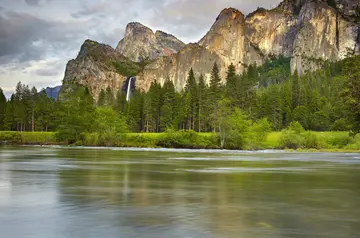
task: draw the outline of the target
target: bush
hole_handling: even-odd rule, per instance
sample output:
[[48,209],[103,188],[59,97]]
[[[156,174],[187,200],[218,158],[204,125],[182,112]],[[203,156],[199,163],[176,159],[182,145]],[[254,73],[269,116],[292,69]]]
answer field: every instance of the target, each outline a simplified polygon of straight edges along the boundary
[[288,127],[288,130],[291,130],[299,134],[305,132],[305,130],[301,124],[302,123],[297,122],[299,121],[294,121],[293,123],[292,121]]
[[354,138],[352,143],[348,144],[345,148],[351,150],[360,150],[360,134],[357,134]]
[[181,131],[167,130],[162,136],[158,138],[156,142],[156,146],[168,148],[188,148],[192,149],[209,148],[217,148],[216,143],[215,145],[214,141],[218,141],[217,137],[214,135],[215,136],[206,137],[208,136],[203,136],[193,131]]
[[283,130],[281,133],[279,140],[279,147],[283,149],[296,149],[300,148],[304,146],[304,140],[302,136],[298,133],[292,130]]
[[305,132],[302,136],[303,136],[303,140],[304,146],[305,148],[314,149],[319,149],[321,148],[321,144],[319,139],[317,135],[315,133],[308,131],[309,132]]
[[21,133],[17,132],[7,131],[1,131],[0,134],[0,141],[3,142],[11,143],[20,144],[23,142],[23,138]]
[[336,120],[332,125],[330,129],[332,131],[349,131],[351,128],[350,124],[343,118]]
[[337,133],[336,132],[329,134],[325,139],[326,143],[327,143],[332,146],[336,148],[344,148],[344,147],[352,142],[352,137],[347,133]]
[[264,144],[266,140],[268,135],[271,131],[272,126],[270,122],[265,118],[264,118],[252,124],[249,130],[250,131],[249,136],[249,142],[248,147],[251,149],[259,149],[264,148]]

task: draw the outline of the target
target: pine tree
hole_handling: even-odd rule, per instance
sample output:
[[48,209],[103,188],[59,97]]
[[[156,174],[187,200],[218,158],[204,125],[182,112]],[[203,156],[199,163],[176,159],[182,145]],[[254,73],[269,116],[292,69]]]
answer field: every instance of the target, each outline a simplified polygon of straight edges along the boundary
[[60,140],[67,141],[70,143],[73,143],[81,139],[82,133],[94,131],[94,127],[95,115],[94,117],[95,109],[95,104],[92,96],[87,88],[80,86],[68,99],[68,100],[63,102],[58,114],[58,136]]
[[105,102],[106,106],[113,106],[115,105],[115,101],[114,94],[111,88],[109,87],[107,87],[106,91]]
[[292,78],[292,109],[294,109],[298,106],[300,105],[300,89],[299,78],[297,70],[296,69]]
[[13,131],[11,130],[16,130],[15,124],[14,109],[14,104],[15,100],[14,93],[11,97],[10,101],[9,101],[6,103],[4,119],[4,130]]
[[30,96],[30,102],[31,118],[31,131],[35,132],[35,108],[38,95],[38,93],[36,87],[34,87],[31,89]]
[[[210,105],[209,103],[210,111],[214,112],[213,111],[216,109],[218,101],[221,99],[221,78],[219,73],[219,69],[217,63],[214,63],[213,70],[212,68],[211,76],[209,92],[209,99]],[[212,118],[212,126],[214,133],[216,130],[216,118]]]
[[205,81],[204,76],[205,75],[201,75],[199,79],[198,88],[198,97],[199,101],[198,110],[198,130],[199,132],[208,130],[207,129],[207,124],[209,117],[209,110],[208,103],[209,105],[208,96],[208,88]]
[[6,107],[7,103],[6,102],[6,98],[4,94],[2,89],[0,87],[0,130],[4,130],[4,123]]
[[345,81],[343,96],[344,101],[346,106],[349,111],[350,120],[352,124],[352,129],[354,134],[360,132],[360,55],[355,57],[346,59],[344,63]]
[[142,129],[143,108],[143,96],[140,91],[135,91],[134,95],[128,104],[127,119],[129,127],[130,130],[134,132],[140,132]]
[[174,128],[177,126],[175,122],[175,115],[174,108],[173,108],[175,104],[175,88],[173,83],[169,80],[167,80],[164,84],[163,89],[162,87],[163,95],[163,103],[160,110],[161,110],[160,115],[161,113],[160,124],[161,131],[165,131],[168,128]]
[[237,96],[237,82],[236,71],[235,66],[231,63],[229,67],[228,68],[226,79],[226,92],[227,96],[231,101],[232,104],[235,105]]
[[198,107],[197,85],[194,73],[192,68],[191,68],[188,74],[187,82],[185,88],[185,93],[188,94],[187,102],[188,104],[187,119],[188,117],[188,126],[190,130],[195,130],[195,123],[197,119]]
[[39,94],[37,98],[35,107],[34,109],[36,121],[36,130],[43,131],[48,131],[50,127],[51,127],[55,124],[54,123],[55,103],[53,99],[49,98],[46,94],[45,90],[42,90]]
[[105,106],[106,104],[106,92],[102,89],[101,89],[98,100],[98,106]]

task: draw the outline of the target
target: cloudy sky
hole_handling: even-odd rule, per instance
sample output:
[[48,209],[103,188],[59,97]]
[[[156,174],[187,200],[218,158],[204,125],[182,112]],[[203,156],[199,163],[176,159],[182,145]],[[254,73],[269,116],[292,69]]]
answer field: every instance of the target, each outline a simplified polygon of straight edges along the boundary
[[186,43],[198,41],[209,29],[222,9],[228,7],[236,8],[247,14],[259,7],[271,8],[277,6],[280,0],[0,0],[0,86],[8,96],[13,91],[18,80],[40,89],[44,87],[60,85],[67,61],[76,57],[82,43],[85,39],[90,39],[116,47],[117,43],[123,36],[126,24],[133,21],[141,22],[154,30],[161,30],[173,34]]

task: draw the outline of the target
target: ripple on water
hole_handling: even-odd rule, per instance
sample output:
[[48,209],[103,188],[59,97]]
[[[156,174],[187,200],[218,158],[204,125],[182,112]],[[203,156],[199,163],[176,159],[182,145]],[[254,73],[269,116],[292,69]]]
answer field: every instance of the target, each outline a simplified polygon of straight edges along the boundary
[[314,168],[301,167],[297,167],[291,168],[293,167],[273,168],[254,168],[238,167],[234,168],[228,167],[230,168],[215,168],[195,169],[185,169],[183,170],[187,172],[200,173],[272,173],[276,172],[280,173],[284,172],[288,173],[289,172],[310,172],[314,171]]

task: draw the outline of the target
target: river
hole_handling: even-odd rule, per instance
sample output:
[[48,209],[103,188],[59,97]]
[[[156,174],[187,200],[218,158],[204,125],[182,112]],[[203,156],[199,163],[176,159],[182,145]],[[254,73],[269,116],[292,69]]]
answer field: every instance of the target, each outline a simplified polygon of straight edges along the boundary
[[151,149],[81,148],[42,147],[0,147],[0,237],[4,238],[101,237],[132,237],[136,238],[151,237],[213,238],[234,237],[248,238],[299,237],[309,237],[360,238],[360,154],[350,153],[292,153],[277,151],[263,151],[259,152]]

